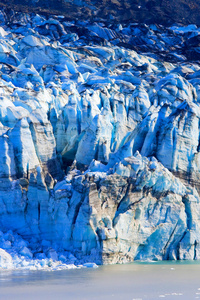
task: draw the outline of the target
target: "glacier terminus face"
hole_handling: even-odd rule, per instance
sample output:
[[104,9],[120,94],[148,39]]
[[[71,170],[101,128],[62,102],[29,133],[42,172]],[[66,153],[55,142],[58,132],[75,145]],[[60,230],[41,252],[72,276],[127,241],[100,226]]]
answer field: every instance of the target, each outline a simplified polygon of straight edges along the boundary
[[93,266],[90,262],[101,264],[130,262],[134,260],[187,260],[200,259],[200,147],[200,67],[198,61],[198,48],[194,43],[194,37],[199,36],[200,30],[196,25],[165,27],[156,25],[134,24],[118,24],[77,20],[69,21],[66,17],[19,13],[1,9],[0,14],[0,247],[0,267],[5,268],[27,267],[30,261],[32,268],[67,268],[67,264]]

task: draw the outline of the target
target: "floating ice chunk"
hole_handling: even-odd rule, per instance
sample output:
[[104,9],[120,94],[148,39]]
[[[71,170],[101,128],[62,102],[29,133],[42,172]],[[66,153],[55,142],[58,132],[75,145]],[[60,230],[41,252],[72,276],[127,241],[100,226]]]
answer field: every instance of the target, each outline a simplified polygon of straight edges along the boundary
[[89,268],[98,268],[98,267],[95,263],[89,262],[88,263],[84,263],[83,266]]

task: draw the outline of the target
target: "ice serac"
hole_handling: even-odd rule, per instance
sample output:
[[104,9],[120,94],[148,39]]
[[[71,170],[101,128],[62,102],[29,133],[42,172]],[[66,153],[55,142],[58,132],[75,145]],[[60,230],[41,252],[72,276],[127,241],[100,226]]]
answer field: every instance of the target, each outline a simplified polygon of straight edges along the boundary
[[4,268],[6,264],[22,266],[23,257],[39,269],[56,260],[86,264],[92,261],[98,263],[123,263],[135,260],[190,259],[200,259],[200,184],[200,67],[196,62],[191,63],[191,50],[198,58],[198,44],[193,37],[200,36],[198,26],[182,27],[175,26],[168,28],[156,25],[128,24],[110,24],[76,20],[72,22],[61,16],[42,16],[33,14],[13,13],[8,18],[8,13],[2,9],[0,35],[0,228],[0,247],[9,254],[0,251],[0,265]]

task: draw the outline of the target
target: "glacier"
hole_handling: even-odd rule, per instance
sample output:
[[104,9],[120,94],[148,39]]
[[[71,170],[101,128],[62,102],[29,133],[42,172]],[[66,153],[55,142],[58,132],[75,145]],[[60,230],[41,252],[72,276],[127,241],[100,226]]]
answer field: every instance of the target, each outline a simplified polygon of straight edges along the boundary
[[193,40],[200,35],[200,28],[194,25],[165,27],[160,25],[130,24],[112,24],[78,20],[70,21],[65,17],[22,13],[0,9],[0,202],[0,267],[5,268],[59,269],[79,266],[94,267],[98,264],[124,263],[136,260],[187,260],[200,259],[200,136],[200,82],[199,49]]

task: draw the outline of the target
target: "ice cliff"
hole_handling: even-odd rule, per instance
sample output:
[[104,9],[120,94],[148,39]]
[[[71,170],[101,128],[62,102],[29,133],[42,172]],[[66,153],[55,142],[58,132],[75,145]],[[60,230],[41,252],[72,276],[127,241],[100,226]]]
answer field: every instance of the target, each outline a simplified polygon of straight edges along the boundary
[[[73,22],[61,16],[48,16],[0,11],[0,201],[0,247],[13,256],[17,253],[30,259],[58,258],[57,253],[67,253],[75,259],[100,263],[118,263],[136,260],[189,259],[200,259],[200,184],[200,91],[199,40],[200,30],[196,25],[165,27],[156,25],[120,24],[111,25],[77,20]],[[26,242],[15,244],[15,235],[20,235]],[[4,252],[0,252],[1,261],[10,260]]]

